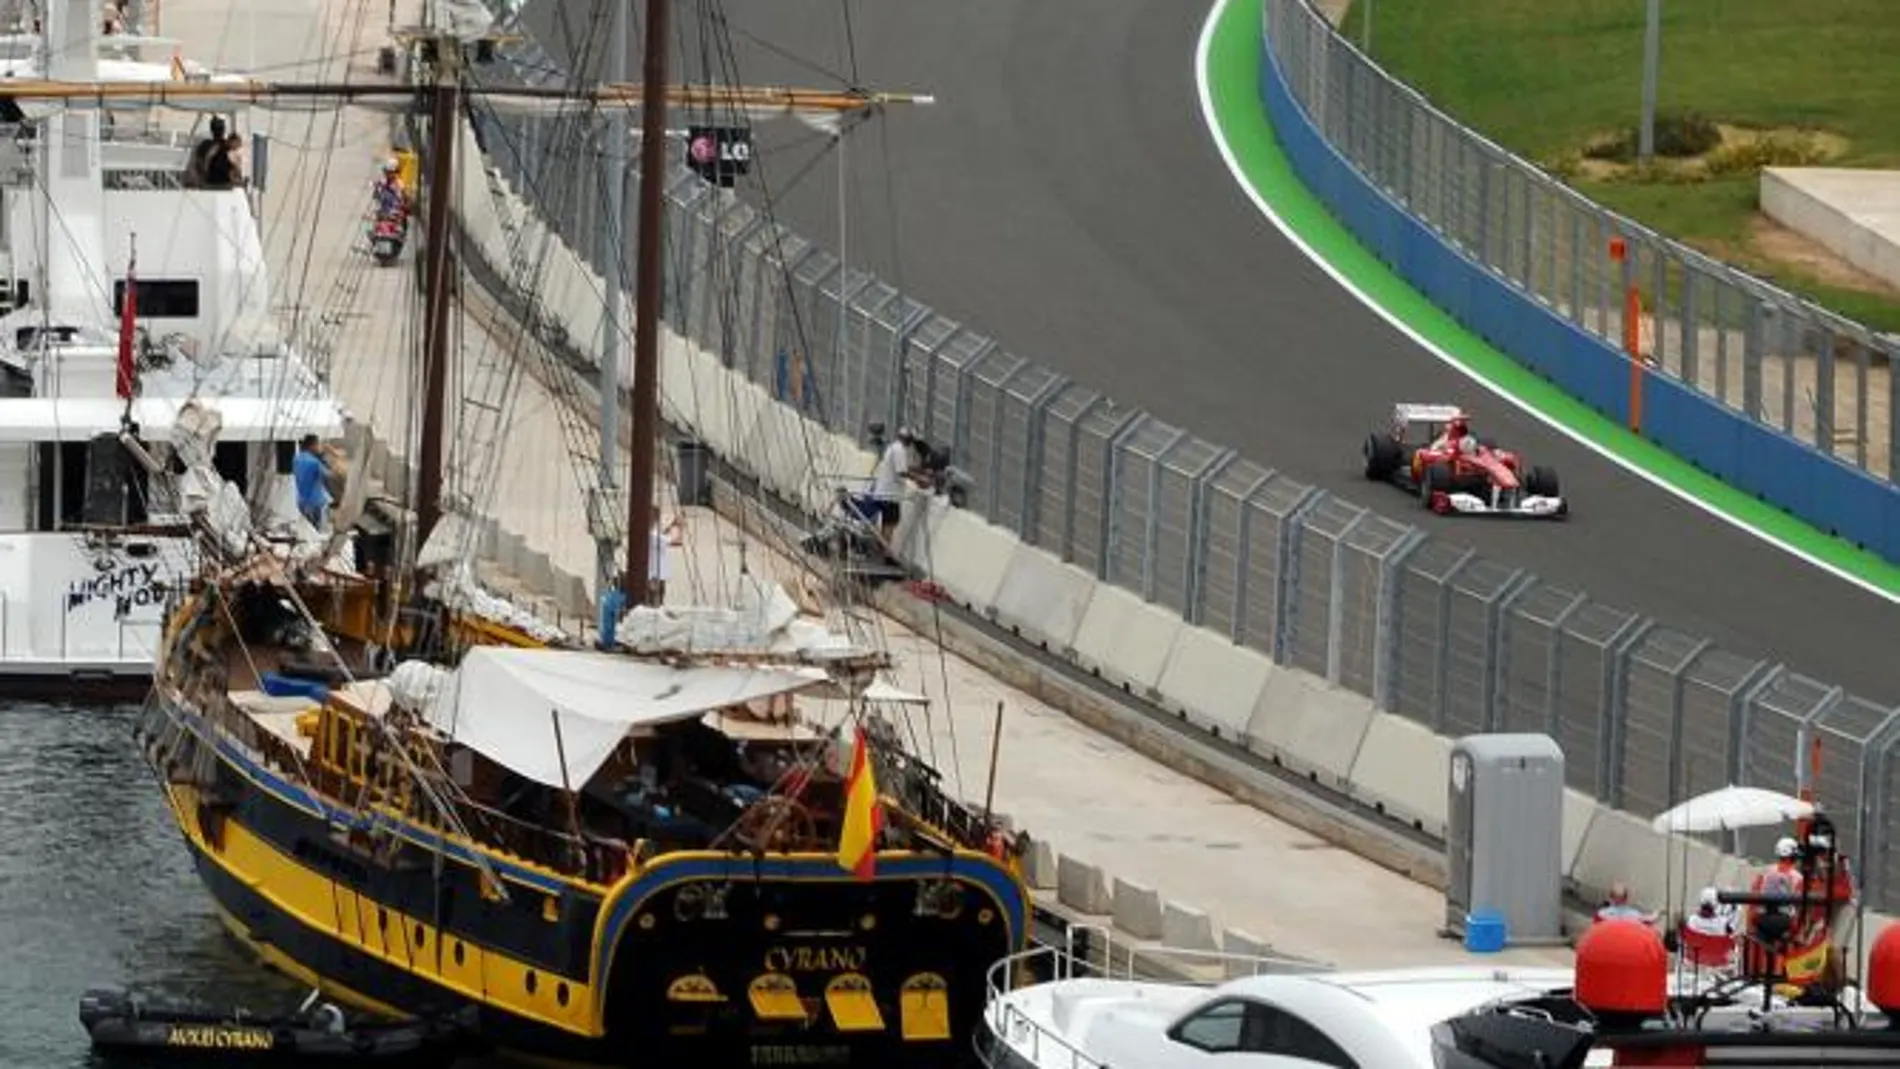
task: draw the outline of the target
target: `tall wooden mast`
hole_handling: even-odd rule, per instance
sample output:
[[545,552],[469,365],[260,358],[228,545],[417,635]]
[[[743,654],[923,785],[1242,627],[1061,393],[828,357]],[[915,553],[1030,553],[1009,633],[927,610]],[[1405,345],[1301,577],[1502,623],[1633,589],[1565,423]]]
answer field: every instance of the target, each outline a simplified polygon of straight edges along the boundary
[[644,46],[642,129],[636,269],[635,346],[633,366],[626,570],[622,584],[632,605],[648,602],[651,531],[654,520],[656,439],[659,433],[658,392],[658,349],[663,273],[663,173],[666,161],[666,94],[670,0],[647,0]]
[[453,197],[454,156],[459,132],[460,89],[459,82],[460,43],[446,36],[435,40],[431,96],[429,176],[426,200],[427,213],[424,252],[426,258],[423,393],[417,493],[415,499],[417,553],[440,519],[447,387],[449,328],[453,265],[450,254],[450,213]]

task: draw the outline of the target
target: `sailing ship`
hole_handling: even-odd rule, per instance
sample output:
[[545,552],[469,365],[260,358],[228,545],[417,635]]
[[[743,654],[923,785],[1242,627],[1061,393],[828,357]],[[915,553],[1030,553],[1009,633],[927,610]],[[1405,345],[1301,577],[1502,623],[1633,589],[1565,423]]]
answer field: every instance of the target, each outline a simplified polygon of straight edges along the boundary
[[[1018,842],[939,788],[935,772],[864,706],[890,659],[871,644],[831,632],[775,584],[748,580],[735,607],[644,608],[647,539],[628,538],[624,591],[635,608],[591,642],[546,624],[490,612],[461,594],[469,572],[449,547],[466,516],[444,508],[440,469],[452,275],[447,243],[464,62],[494,43],[427,30],[410,34],[410,55],[428,76],[418,88],[242,86],[247,101],[318,92],[359,99],[378,93],[426,102],[422,258],[427,266],[421,461],[416,496],[389,539],[349,529],[364,512],[365,481],[351,481],[328,537],[260,529],[215,467],[221,405],[187,402],[169,428],[177,495],[198,539],[201,567],[171,617],[137,738],[226,926],[263,960],[341,1003],[400,1018],[475,1012],[483,1037],[506,1051],[568,1063],[614,1065],[951,1065],[965,1062],[989,964],[1024,945],[1029,919]],[[628,532],[652,526],[660,228],[641,226]],[[666,33],[650,8],[647,84],[592,95],[644,103],[642,216],[657,220],[668,99],[798,101],[799,93],[664,88]],[[21,85],[18,96],[210,99],[216,87]],[[801,697],[845,696],[855,713],[826,733],[800,721]],[[877,104],[871,93],[812,94],[818,105],[847,110]]]
[[[147,108],[97,114],[10,100],[0,100],[0,320],[0,683],[13,695],[36,691],[67,699],[137,697],[146,691],[172,591],[194,568],[194,545],[164,488],[123,464],[118,437],[129,418],[142,434],[161,441],[181,402],[193,395],[223,398],[224,435],[215,461],[274,523],[296,523],[286,458],[301,432],[337,435],[343,414],[276,323],[251,188],[188,188],[184,179],[195,136],[174,114]],[[49,4],[38,27],[19,16],[0,41],[0,78],[143,84],[159,79],[210,84],[217,76],[176,54],[165,64],[126,57],[130,51],[171,46],[164,38],[102,33],[93,4]],[[142,271],[135,264],[139,234],[146,236]]]

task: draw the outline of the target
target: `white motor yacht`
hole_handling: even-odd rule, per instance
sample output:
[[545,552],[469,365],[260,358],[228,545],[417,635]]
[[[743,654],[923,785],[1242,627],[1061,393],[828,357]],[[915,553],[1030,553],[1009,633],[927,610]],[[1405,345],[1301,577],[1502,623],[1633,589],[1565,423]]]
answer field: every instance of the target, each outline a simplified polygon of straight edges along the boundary
[[[192,574],[193,545],[158,484],[128,462],[118,437],[129,428],[165,464],[171,419],[189,398],[215,405],[223,420],[216,466],[243,489],[264,526],[299,522],[288,475],[295,444],[304,434],[341,435],[343,411],[284,339],[272,310],[270,281],[251,188],[185,188],[185,173],[201,116],[175,110],[71,107],[65,101],[12,99],[0,95],[0,458],[0,689],[76,700],[139,694],[148,686],[161,627],[176,579]],[[161,39],[101,35],[103,20],[90,0],[55,0],[43,6],[43,25],[24,24],[0,41],[4,77],[81,83],[227,80],[173,54],[158,64],[126,56],[169,46]],[[136,397],[128,402],[118,389],[122,334],[135,353]],[[131,323],[122,315],[129,286],[135,299]]]
[[[1746,926],[1732,966],[1701,970],[1671,956],[1661,932],[1637,920],[1597,923],[1580,938],[1575,968],[1493,967],[1479,964],[1346,972],[1276,961],[1144,947],[1132,953],[1082,954],[1041,946],[993,967],[983,1022],[975,1042],[980,1061],[990,1069],[1321,1069],[1571,1069],[1624,1065],[1715,1066],[1900,1065],[1900,925],[1884,931],[1871,949],[1864,983],[1839,973],[1790,984],[1784,961],[1755,927]],[[1823,900],[1726,891],[1722,898],[1746,909],[1797,917]],[[1203,969],[1154,969],[1155,962],[1196,958]],[[1152,979],[1165,970],[1178,978]]]

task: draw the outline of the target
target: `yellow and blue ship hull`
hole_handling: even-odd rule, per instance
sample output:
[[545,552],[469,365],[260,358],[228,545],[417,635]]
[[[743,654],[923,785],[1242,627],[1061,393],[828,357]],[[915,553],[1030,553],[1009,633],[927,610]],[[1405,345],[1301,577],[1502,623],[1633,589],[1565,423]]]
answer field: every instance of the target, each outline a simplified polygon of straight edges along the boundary
[[[881,853],[873,880],[856,880],[830,854],[666,854],[608,883],[586,883],[387,813],[356,813],[273,770],[183,704],[153,702],[140,731],[195,865],[230,928],[268,964],[361,1008],[400,1017],[477,1007],[484,1037],[506,1051],[545,1062],[602,1066],[757,1065],[966,1065],[990,964],[1022,947],[1028,928],[1029,897],[1012,869],[980,852]],[[149,741],[168,729],[173,750]],[[501,882],[499,895],[475,857]]]

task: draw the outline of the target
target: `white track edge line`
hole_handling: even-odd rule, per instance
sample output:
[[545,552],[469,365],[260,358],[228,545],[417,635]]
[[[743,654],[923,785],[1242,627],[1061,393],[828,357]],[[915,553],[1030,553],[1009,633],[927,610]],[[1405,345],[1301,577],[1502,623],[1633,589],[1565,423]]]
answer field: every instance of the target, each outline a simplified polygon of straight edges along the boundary
[[1602,458],[1700,510],[1816,568],[1888,602],[1900,605],[1900,592],[1891,591],[1780,538],[1658,476],[1512,394],[1462,362],[1457,356],[1431,341],[1378,302],[1308,244],[1249,181],[1222,130],[1211,96],[1208,59],[1215,30],[1233,0],[1216,0],[1198,36],[1195,54],[1195,77],[1202,117],[1231,176],[1250,200],[1281,234],[1329,277],[1374,314],[1426,352],[1525,413]]

